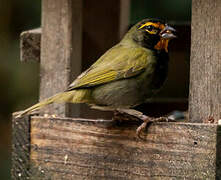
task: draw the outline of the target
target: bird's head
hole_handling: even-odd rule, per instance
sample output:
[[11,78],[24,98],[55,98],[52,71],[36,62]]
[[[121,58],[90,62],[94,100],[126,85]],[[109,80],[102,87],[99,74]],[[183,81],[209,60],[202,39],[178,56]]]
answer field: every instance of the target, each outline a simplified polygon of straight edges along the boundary
[[170,40],[176,37],[174,34],[175,30],[175,29],[170,26],[162,21],[157,19],[146,19],[139,22],[130,29],[128,33],[133,40],[144,47],[151,49],[160,50],[165,50],[167,53],[168,51],[168,44]]

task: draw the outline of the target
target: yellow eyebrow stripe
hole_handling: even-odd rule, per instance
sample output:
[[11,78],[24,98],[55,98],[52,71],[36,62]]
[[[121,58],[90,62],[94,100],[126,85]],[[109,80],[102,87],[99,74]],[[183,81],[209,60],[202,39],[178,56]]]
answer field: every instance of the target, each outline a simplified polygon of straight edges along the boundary
[[144,24],[138,29],[141,29],[146,26],[152,25],[153,26],[156,28],[160,28],[161,30],[165,28],[165,25],[160,23],[159,23],[148,22]]

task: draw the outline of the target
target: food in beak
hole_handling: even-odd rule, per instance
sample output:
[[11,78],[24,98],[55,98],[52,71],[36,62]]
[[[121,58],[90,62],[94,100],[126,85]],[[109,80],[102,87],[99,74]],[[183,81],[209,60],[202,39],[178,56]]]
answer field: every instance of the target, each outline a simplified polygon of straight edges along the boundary
[[172,27],[167,25],[166,26],[160,33],[160,36],[164,39],[170,39],[177,38],[175,37],[177,36],[172,33],[177,31]]

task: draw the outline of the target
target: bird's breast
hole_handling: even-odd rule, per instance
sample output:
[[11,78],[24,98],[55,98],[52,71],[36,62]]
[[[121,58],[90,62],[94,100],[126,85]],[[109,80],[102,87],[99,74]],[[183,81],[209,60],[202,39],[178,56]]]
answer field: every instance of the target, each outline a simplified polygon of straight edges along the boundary
[[149,63],[145,70],[140,74],[133,77],[122,79],[98,86],[94,88],[92,92],[92,96],[96,105],[100,105],[105,106],[126,108],[135,106],[145,102],[149,98],[153,95],[154,91],[162,86],[166,78],[167,67],[167,63],[160,63],[157,57],[153,56],[151,60],[147,59]]

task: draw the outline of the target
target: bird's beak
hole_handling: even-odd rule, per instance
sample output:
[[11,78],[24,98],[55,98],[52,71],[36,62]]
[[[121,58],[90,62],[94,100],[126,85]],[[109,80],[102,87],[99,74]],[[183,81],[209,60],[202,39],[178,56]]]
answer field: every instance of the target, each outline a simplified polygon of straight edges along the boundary
[[176,31],[173,27],[166,25],[164,29],[162,31],[161,29],[160,36],[164,39],[172,39],[178,37],[172,33],[176,32]]

